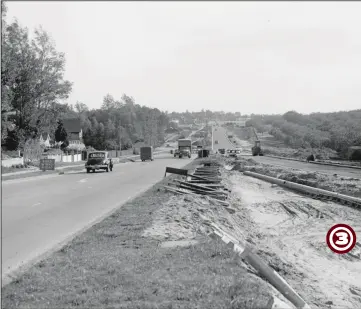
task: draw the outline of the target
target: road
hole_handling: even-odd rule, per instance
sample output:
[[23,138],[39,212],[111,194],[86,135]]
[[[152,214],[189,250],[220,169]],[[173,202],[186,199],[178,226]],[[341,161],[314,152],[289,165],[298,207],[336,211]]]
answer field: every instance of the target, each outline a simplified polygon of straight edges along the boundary
[[[215,126],[213,130],[213,134],[214,148],[215,151],[222,148],[227,149],[233,149],[235,148],[233,144],[228,140],[227,136],[227,132],[225,128],[219,126]],[[218,141],[218,143],[215,142]]]
[[128,200],[149,188],[162,179],[166,166],[180,168],[191,161],[190,159],[176,159],[167,154],[156,156],[154,162],[131,162],[115,165],[112,173],[100,172],[88,174],[84,171],[75,171],[60,175],[41,176],[23,179],[11,180],[2,183],[2,278],[20,266],[32,261],[37,257],[51,249],[58,244],[65,241],[88,225],[115,209]]

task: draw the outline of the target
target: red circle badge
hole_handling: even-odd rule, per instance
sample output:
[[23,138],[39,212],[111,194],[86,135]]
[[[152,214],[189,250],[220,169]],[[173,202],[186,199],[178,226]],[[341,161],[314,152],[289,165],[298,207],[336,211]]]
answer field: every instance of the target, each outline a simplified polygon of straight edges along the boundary
[[330,228],[326,236],[326,241],[329,248],[334,252],[338,254],[344,254],[350,252],[354,247],[356,243],[356,234],[352,227],[348,225],[344,224],[336,224]]

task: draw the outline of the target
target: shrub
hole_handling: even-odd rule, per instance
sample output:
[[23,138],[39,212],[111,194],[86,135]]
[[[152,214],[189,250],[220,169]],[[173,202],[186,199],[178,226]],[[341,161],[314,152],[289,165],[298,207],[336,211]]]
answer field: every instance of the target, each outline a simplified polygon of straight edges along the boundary
[[26,141],[24,147],[24,160],[27,161],[39,161],[42,156],[45,147],[42,145],[41,145],[39,141],[32,139],[30,139]]

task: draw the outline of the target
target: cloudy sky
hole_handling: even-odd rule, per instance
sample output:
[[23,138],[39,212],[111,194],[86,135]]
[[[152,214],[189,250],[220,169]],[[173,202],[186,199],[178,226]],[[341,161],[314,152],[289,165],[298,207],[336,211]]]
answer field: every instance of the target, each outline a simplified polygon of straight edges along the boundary
[[67,60],[66,77],[75,84],[69,102],[82,101],[92,108],[100,107],[103,97],[108,93],[119,99],[123,93],[133,96],[138,104],[170,111],[193,111],[203,109],[231,111],[239,111],[243,114],[256,113],[283,113],[291,109],[303,113],[361,109],[361,13],[361,2],[130,2],[27,2],[8,2],[8,21],[15,17],[31,30],[40,25],[52,35],[58,50],[64,52]]

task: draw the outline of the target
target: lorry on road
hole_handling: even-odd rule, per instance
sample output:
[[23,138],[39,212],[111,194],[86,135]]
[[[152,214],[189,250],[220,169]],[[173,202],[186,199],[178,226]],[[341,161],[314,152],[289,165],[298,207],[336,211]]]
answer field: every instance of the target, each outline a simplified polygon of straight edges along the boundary
[[192,143],[191,139],[179,139],[178,142],[178,148],[174,153],[174,157],[178,157],[177,156],[180,158],[184,157],[188,157],[191,158],[191,153]]
[[145,147],[140,147],[140,157],[141,161],[149,160],[153,161],[153,147],[149,146],[143,146]]
[[109,173],[110,166],[110,162],[109,155],[107,151],[94,151],[88,154],[88,159],[85,165],[85,166],[87,173],[90,173],[90,171],[95,172],[95,170],[104,170]]

